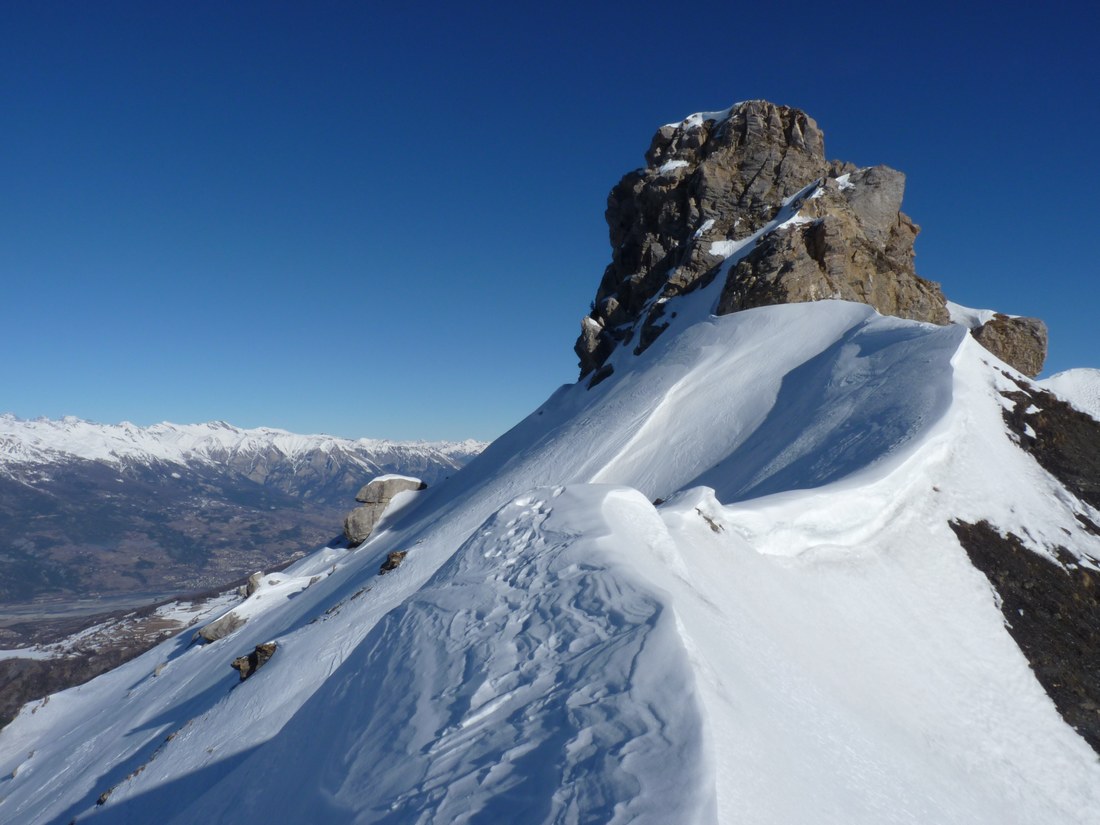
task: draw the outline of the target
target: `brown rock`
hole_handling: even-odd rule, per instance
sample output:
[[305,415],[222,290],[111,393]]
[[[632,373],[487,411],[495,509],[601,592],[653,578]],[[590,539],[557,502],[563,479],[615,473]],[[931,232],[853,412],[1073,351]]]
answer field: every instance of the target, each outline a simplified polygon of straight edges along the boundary
[[239,672],[241,681],[246,680],[271,659],[277,649],[277,643],[271,642],[257,645],[253,651],[246,655],[235,659],[230,666]]
[[771,232],[759,238],[754,249],[729,271],[716,312],[723,314],[757,306],[831,299],[868,303],[883,314],[940,324],[949,323],[945,299],[938,285],[917,276],[913,267],[913,242],[919,230],[899,209],[905,176],[886,167],[875,167],[850,174],[849,185],[842,188],[830,179],[816,198],[806,201],[798,212],[811,222]]
[[988,322],[972,331],[973,337],[987,349],[1003,361],[1029,377],[1035,377],[1041,372],[1047,352],[1047,327],[1040,319],[1024,317],[1011,317],[998,313]]
[[397,568],[403,561],[408,551],[394,551],[389,553],[386,560],[381,566],[377,575],[383,575]]
[[[646,348],[665,329],[664,305],[651,303],[657,294],[669,299],[707,284],[722,272],[725,279],[719,314],[768,304],[836,298],[869,303],[882,313],[938,323],[949,322],[940,287],[915,275],[912,246],[919,228],[900,211],[905,175],[882,165],[864,169],[825,160],[823,135],[814,120],[799,110],[752,100],[724,112],[701,115],[659,128],[646,155],[647,167],[627,174],[611,192],[606,213],[613,254],[575,348],[583,375],[597,371],[618,344],[628,339],[640,324],[638,352]],[[778,216],[785,202],[801,192],[804,200],[791,206],[810,222],[758,238],[747,256],[724,272],[722,248],[714,242],[746,240]],[[821,191],[809,199],[814,184]]]

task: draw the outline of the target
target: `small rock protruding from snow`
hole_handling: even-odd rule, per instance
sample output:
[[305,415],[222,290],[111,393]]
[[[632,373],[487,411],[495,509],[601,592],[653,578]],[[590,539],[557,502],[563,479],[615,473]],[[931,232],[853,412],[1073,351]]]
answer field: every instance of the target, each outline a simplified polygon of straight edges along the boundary
[[277,642],[270,642],[257,645],[253,651],[246,655],[236,659],[231,663],[231,667],[239,672],[241,681],[246,680],[268,662],[277,650]]
[[407,554],[407,551],[393,551],[388,553],[386,561],[381,566],[378,573],[379,576],[383,575],[394,570],[400,566]]

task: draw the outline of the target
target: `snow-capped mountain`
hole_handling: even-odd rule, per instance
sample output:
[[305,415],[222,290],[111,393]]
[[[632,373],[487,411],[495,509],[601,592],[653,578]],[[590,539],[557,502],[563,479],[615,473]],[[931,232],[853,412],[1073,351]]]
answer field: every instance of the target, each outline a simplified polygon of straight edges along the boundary
[[[754,306],[716,316],[741,260],[795,232],[813,232],[811,188],[723,247],[719,276],[704,276],[689,289],[640,293],[626,316],[605,300],[579,342],[587,380],[563,387],[454,476],[424,491],[400,493],[370,538],[355,549],[327,546],[260,582],[254,593],[204,620],[235,614],[235,631],[201,647],[186,633],[88,684],[26,707],[0,735],[0,817],[6,822],[220,822],[243,816],[293,823],[970,823],[1095,824],[1100,813],[1097,661],[1100,625],[1095,589],[1100,563],[1100,425],[991,353],[965,326],[881,315],[868,304],[834,300]],[[683,129],[715,126],[725,114],[685,119]]]
[[223,422],[195,425],[158,424],[149,427],[98,424],[70,417],[60,420],[23,420],[7,414],[0,417],[0,602],[25,601],[46,596],[82,597],[130,592],[169,593],[213,587],[313,548],[338,532],[357,489],[374,475],[387,472],[408,472],[432,484],[452,473],[485,446],[479,442],[440,443],[342,439],[319,435],[299,435],[275,429],[239,429]]
[[384,466],[402,464],[434,481],[455,470],[483,449],[486,444],[470,439],[460,442],[404,442],[363,438],[355,440],[322,435],[302,435],[271,428],[240,429],[222,421],[191,425],[163,423],[141,428],[127,422],[117,425],[104,425],[69,416],[59,420],[42,419],[22,420],[8,413],[0,416],[0,473],[14,474],[16,467],[56,463],[77,459],[99,461],[121,467],[128,464],[161,462],[184,465],[203,464],[244,468],[261,475],[274,454],[294,466],[314,462],[317,455],[343,457],[366,473],[379,473]]

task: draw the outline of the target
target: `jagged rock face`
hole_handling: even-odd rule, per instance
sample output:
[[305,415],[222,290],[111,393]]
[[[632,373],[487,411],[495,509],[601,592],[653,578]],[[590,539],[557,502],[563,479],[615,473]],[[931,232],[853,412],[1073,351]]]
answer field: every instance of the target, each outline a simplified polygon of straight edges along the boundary
[[810,220],[793,228],[772,232],[759,238],[753,250],[729,271],[718,306],[718,315],[756,306],[833,298],[870,304],[883,314],[943,324],[950,320],[940,287],[915,275],[913,243],[920,229],[900,211],[905,175],[882,165],[846,174],[841,185],[835,178],[825,178],[820,189],[804,201],[798,213]]
[[998,313],[989,321],[972,331],[973,337],[987,349],[1003,361],[1030,377],[1035,377],[1041,372],[1047,351],[1047,329],[1045,323],[1036,318],[1022,317],[1011,317]]
[[799,195],[805,223],[756,238],[753,250],[726,273],[718,314],[761,305],[833,298],[866,302],[885,314],[938,323],[949,322],[940,287],[915,275],[912,245],[919,228],[900,211],[905,179],[901,173],[883,166],[860,170],[853,165],[825,160],[823,134],[813,119],[797,109],[751,100],[725,112],[696,115],[659,129],[646,156],[647,167],[627,174],[611,192],[606,213],[613,255],[576,345],[582,376],[599,368],[617,344],[630,338],[640,322],[639,352],[663,330],[663,304],[652,302],[656,296],[673,297],[710,282],[722,269],[732,242],[747,240],[774,219],[788,199]]

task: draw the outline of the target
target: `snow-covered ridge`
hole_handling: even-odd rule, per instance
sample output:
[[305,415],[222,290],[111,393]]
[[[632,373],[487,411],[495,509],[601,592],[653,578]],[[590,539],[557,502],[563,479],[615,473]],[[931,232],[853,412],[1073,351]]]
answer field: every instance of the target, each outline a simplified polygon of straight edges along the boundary
[[[1093,825],[1100,803],[1100,767],[1093,752],[1060,717],[1010,636],[987,579],[970,564],[948,521],[986,521],[1024,537],[1036,552],[1057,544],[1087,567],[1097,544],[1075,515],[1100,521],[1014,444],[1004,427],[1002,391],[1018,388],[963,329],[882,317],[865,305],[832,301],[763,307],[714,318],[717,282],[678,299],[668,332],[594,388],[565,386],[448,482],[428,489],[356,549],[324,548],[294,564],[237,607],[251,617],[236,633],[200,648],[181,635],[99,679],[28,708],[0,734],[0,820],[37,825],[93,817],[101,823],[228,821],[234,817],[293,822],[442,822],[785,823]],[[274,641],[278,651],[262,672],[240,685],[227,663],[261,643]],[[379,566],[393,551],[407,554],[399,569],[379,578]]]
[[1036,383],[1066,400],[1074,407],[1100,421],[1100,369],[1078,368],[1060,372]]
[[989,322],[999,313],[990,309],[976,309],[964,306],[952,301],[947,301],[946,305],[951,322],[965,327],[969,329],[975,329]]
[[70,416],[57,420],[45,419],[23,420],[9,413],[0,416],[0,464],[44,464],[75,458],[118,464],[126,460],[159,461],[182,464],[194,461],[213,461],[226,456],[275,450],[291,459],[315,452],[376,453],[385,452],[466,457],[480,452],[487,444],[470,439],[460,442],[392,441],[366,438],[354,440],[324,435],[303,435],[272,428],[241,429],[223,421],[180,425],[166,422],[144,427],[125,422],[115,425],[96,423]]

